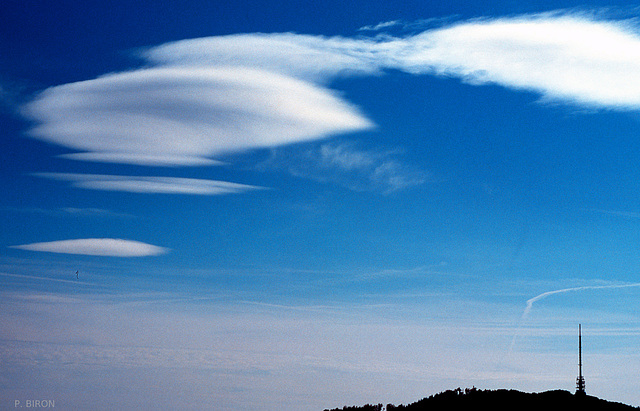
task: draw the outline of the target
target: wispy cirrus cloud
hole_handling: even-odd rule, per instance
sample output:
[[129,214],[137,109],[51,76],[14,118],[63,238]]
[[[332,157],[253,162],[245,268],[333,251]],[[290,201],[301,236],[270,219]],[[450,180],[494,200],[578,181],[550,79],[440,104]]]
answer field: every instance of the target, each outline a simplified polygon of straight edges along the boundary
[[51,209],[32,207],[4,207],[1,209],[16,213],[27,213],[58,217],[70,216],[79,217],[117,218],[123,218],[128,219],[137,218],[132,214],[119,212],[98,208],[88,208],[66,207]]
[[589,210],[600,214],[612,216],[617,217],[621,217],[627,219],[634,219],[632,220],[640,219],[640,214],[639,212],[627,211],[616,210],[596,209]]
[[359,31],[378,31],[391,28],[402,24],[402,22],[398,20],[391,20],[393,21],[388,21],[379,23],[374,25],[367,25],[360,28],[359,27]]
[[271,157],[259,165],[257,169],[283,169],[295,176],[309,179],[324,183],[328,182],[340,185],[355,191],[367,191],[380,192],[386,194],[420,185],[432,180],[431,174],[405,164],[399,159],[399,153],[394,151],[369,150],[360,148],[352,143],[345,143],[329,142],[302,149],[277,150],[272,153]]
[[107,238],[88,238],[86,239],[76,239],[34,243],[21,245],[11,246],[11,248],[30,251],[95,256],[124,257],[137,257],[154,256],[166,253],[169,249],[137,241],[131,240]]
[[215,195],[236,194],[254,190],[265,189],[261,187],[214,180],[168,177],[129,176],[62,173],[34,173],[35,176],[56,180],[70,182],[73,187],[87,189],[109,191],[117,191],[139,193],[176,194],[197,195]]
[[544,14],[509,18],[489,19],[458,23],[447,27],[426,31],[410,38],[405,39],[407,48],[403,58],[398,59],[399,66],[410,72],[458,77],[472,84],[495,84],[510,88],[533,91],[542,95],[543,99],[562,103],[596,108],[629,109],[635,110],[640,108],[640,88],[637,84],[640,65],[640,39],[637,25],[632,21],[607,21],[583,14],[548,13]]

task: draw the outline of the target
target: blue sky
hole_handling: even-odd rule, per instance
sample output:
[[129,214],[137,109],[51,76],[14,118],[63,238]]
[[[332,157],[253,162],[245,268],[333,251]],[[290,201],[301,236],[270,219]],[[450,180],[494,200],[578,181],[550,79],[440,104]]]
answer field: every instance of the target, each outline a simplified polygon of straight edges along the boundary
[[640,268],[639,126],[640,14],[637,4],[622,2],[325,2],[311,6],[296,2],[65,2],[9,1],[0,6],[0,140],[0,214],[1,396],[4,408],[29,399],[52,400],[62,409],[118,408],[219,409],[325,409],[349,404],[410,402],[452,387],[511,388],[525,391],[574,390],[577,367],[577,324],[582,322],[587,393],[637,406]]

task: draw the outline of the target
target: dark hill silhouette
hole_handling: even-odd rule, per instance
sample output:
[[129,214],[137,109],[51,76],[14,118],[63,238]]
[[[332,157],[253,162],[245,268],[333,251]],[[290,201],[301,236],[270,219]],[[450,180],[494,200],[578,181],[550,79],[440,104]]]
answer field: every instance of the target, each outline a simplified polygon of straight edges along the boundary
[[567,391],[559,390],[536,393],[526,393],[514,390],[479,390],[475,388],[463,390],[459,388],[439,393],[407,405],[397,405],[389,404],[385,407],[381,404],[374,405],[370,404],[362,406],[347,406],[324,411],[432,411],[473,410],[485,409],[495,411],[508,411],[516,410],[521,411],[536,410],[551,411],[560,410],[564,411],[575,410],[628,411],[640,409],[620,403],[606,401],[592,396],[577,396]]

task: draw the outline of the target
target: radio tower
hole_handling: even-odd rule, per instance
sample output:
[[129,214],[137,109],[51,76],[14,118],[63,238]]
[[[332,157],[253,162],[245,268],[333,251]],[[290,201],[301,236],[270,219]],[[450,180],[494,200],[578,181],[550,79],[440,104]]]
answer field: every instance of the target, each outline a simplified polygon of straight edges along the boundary
[[581,344],[581,324],[579,324],[579,374],[576,381],[577,388],[576,391],[576,396],[582,396],[586,395],[585,388],[585,382],[584,378],[582,374],[582,367]]

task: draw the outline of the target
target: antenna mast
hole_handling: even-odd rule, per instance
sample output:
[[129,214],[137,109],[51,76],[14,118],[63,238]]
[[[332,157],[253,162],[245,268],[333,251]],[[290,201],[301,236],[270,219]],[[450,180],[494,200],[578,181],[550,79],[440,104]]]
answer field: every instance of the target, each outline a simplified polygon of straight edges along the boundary
[[576,381],[577,388],[576,391],[576,395],[586,395],[585,388],[585,382],[584,378],[582,374],[582,366],[581,343],[581,324],[579,324],[579,374]]

